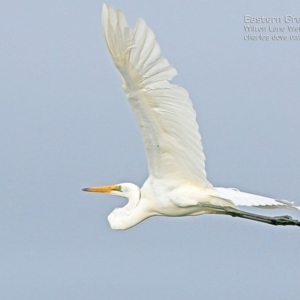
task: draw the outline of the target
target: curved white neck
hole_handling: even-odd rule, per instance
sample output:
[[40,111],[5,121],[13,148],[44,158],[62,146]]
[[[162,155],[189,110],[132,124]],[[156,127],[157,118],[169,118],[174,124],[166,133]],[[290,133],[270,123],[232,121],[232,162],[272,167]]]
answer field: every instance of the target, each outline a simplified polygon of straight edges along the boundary
[[135,190],[137,191],[129,196],[128,202],[125,206],[121,208],[117,208],[108,216],[108,220],[112,229],[121,230],[128,229],[136,225],[147,218],[151,216],[146,207],[145,208],[145,203],[140,196],[140,190]]

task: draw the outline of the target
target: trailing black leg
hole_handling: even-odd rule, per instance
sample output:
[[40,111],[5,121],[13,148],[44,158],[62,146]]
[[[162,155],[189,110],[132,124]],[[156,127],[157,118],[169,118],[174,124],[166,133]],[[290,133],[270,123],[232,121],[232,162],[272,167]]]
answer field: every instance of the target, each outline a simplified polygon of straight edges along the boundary
[[280,226],[299,226],[300,228],[300,221],[294,219],[290,216],[286,215],[287,216],[279,216],[271,217],[260,215],[255,214],[239,210],[228,206],[226,207],[218,206],[207,204],[200,204],[200,206],[204,208],[209,208],[207,209],[212,210],[212,213],[220,214],[229,215],[233,217],[238,217],[255,221],[266,223],[271,225]]

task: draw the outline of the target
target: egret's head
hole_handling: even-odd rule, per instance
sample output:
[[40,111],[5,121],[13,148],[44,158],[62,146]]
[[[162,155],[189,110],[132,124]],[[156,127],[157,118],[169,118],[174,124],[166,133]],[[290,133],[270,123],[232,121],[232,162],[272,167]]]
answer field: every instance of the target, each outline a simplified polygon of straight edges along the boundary
[[98,186],[81,189],[84,191],[102,193],[119,196],[129,198],[131,198],[134,194],[136,197],[137,193],[139,197],[140,191],[139,187],[133,184],[129,183],[121,183],[121,184],[105,186]]
[[139,187],[131,183],[121,183],[121,184],[105,186],[99,186],[84,188],[83,191],[91,192],[95,192],[108,194],[115,195],[123,197],[128,198],[128,202],[125,206],[121,208],[117,208],[112,211],[108,217],[109,224],[113,229],[122,230],[127,229],[137,224],[143,220],[150,216],[147,212],[143,213],[138,213],[134,215],[133,214],[140,201],[141,197],[141,191]]

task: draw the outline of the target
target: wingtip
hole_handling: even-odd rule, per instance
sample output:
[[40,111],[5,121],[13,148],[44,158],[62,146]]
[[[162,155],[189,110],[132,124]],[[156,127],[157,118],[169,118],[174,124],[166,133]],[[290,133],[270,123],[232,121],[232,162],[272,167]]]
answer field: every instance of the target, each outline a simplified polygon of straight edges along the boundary
[[103,2],[102,9],[102,17],[105,15],[107,15],[107,11],[108,9],[106,4],[104,3]]

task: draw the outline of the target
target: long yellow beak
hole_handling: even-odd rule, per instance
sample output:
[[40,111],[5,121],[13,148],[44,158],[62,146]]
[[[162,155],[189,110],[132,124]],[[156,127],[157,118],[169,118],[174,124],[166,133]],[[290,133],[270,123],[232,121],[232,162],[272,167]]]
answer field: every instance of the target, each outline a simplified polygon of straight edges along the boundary
[[89,192],[108,193],[111,193],[113,191],[119,191],[121,192],[122,190],[120,185],[112,185],[110,186],[98,186],[81,189],[84,191]]

